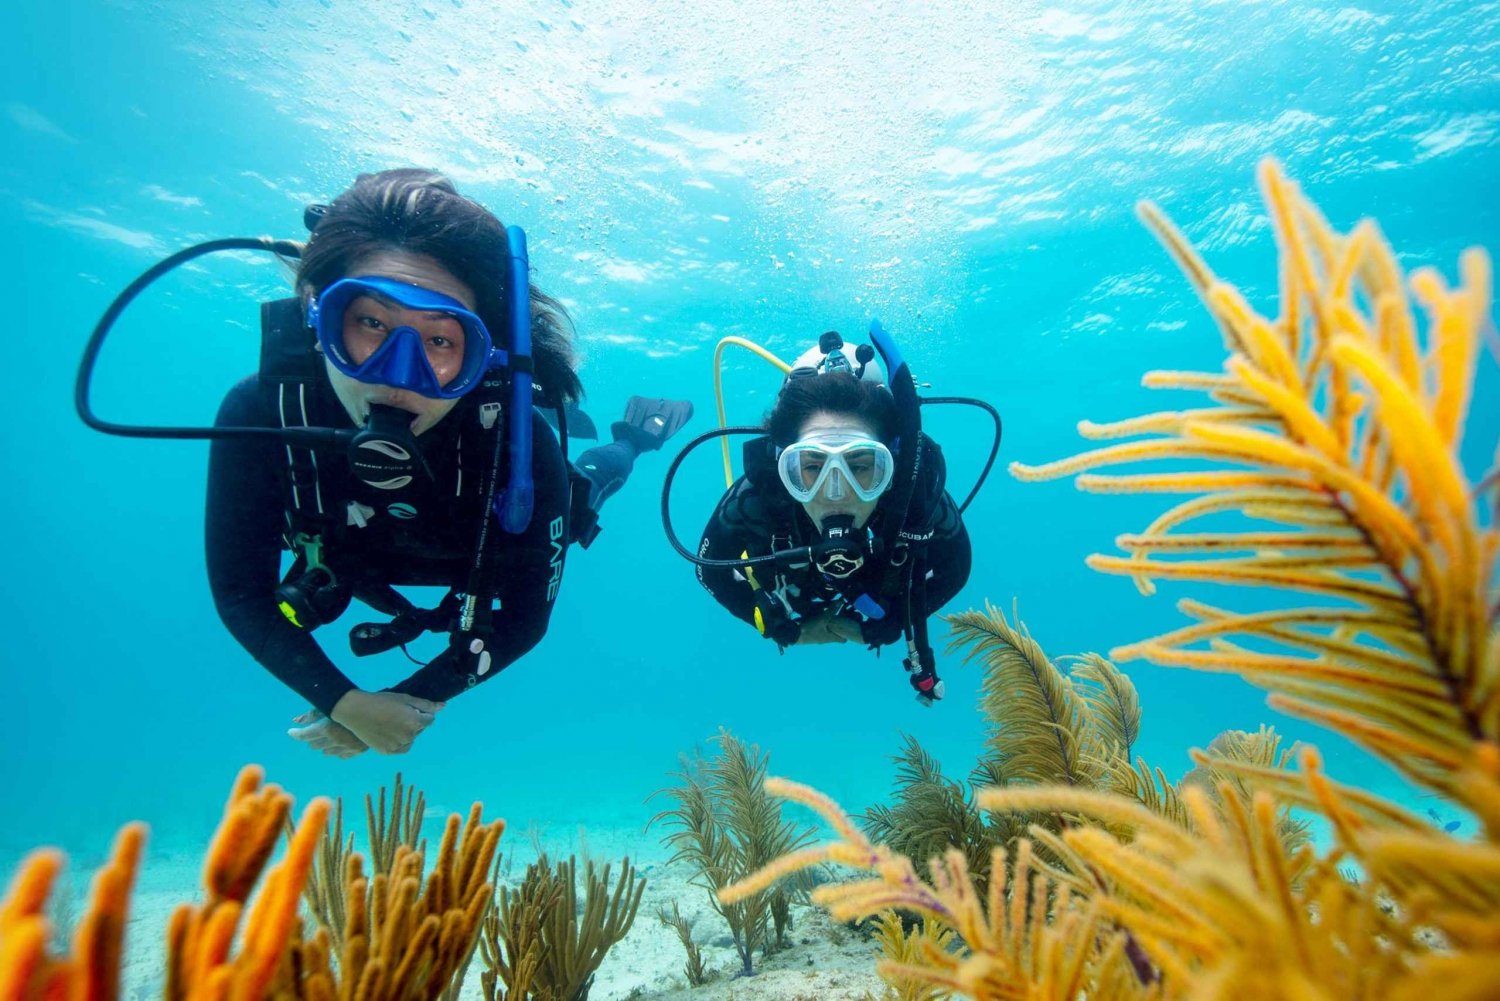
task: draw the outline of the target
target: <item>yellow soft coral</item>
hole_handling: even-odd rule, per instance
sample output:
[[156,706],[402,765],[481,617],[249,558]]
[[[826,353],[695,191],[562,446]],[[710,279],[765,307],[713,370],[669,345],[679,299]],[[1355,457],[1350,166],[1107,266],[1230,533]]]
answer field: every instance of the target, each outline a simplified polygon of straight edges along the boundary
[[881,961],[877,968],[883,977],[924,984],[988,1001],[1073,1001],[1103,981],[1127,992],[1112,997],[1157,998],[1156,988],[1142,983],[1132,974],[1124,936],[1107,925],[1100,904],[1080,898],[1069,885],[1052,879],[1033,857],[1031,843],[1023,838],[1010,859],[1003,848],[995,849],[988,892],[977,894],[963,852],[953,849],[929,862],[929,879],[919,877],[909,858],[870,843],[835,802],[810,787],[775,777],[766,779],[766,791],[800,803],[820,813],[840,837],[835,842],[791,853],[718,894],[726,905],[765,890],[781,878],[828,861],[871,872],[871,878],[819,886],[810,897],[840,922],[870,917],[891,909],[909,911],[957,934],[966,948],[957,954],[936,946],[937,935],[924,940],[924,955],[916,962]]
[[[1256,314],[1234,288],[1220,281],[1157,208],[1143,204],[1142,216],[1182,265],[1220,326],[1231,354],[1224,375],[1150,372],[1148,387],[1207,390],[1219,407],[1157,414],[1112,425],[1079,425],[1085,437],[1108,438],[1149,433],[1166,437],[1112,446],[1045,466],[1011,465],[1014,475],[1033,480],[1076,473],[1085,490],[1207,492],[1164,513],[1145,532],[1117,539],[1130,556],[1090,558],[1095,569],[1130,574],[1149,592],[1153,578],[1269,585],[1331,598],[1330,606],[1243,614],[1183,603],[1199,624],[1112,652],[1118,658],[1236,672],[1273,691],[1272,705],[1350,734],[1419,781],[1457,797],[1453,778],[1469,763],[1474,741],[1500,738],[1500,660],[1492,604],[1500,534],[1481,523],[1478,501],[1459,461],[1457,448],[1492,294],[1489,259],[1480,249],[1462,255],[1462,286],[1450,290],[1431,269],[1414,274],[1407,294],[1394,255],[1371,222],[1339,235],[1270,161],[1260,175],[1282,250],[1281,316],[1271,321]],[[1151,459],[1204,459],[1237,467],[1194,473],[1106,476],[1086,472],[1105,465]],[[1239,511],[1274,527],[1191,533],[1174,531],[1188,522],[1221,511]],[[1256,652],[1229,640],[1230,635],[1275,641],[1281,653]],[[1424,356],[1413,314],[1413,299],[1428,316],[1429,337]]]

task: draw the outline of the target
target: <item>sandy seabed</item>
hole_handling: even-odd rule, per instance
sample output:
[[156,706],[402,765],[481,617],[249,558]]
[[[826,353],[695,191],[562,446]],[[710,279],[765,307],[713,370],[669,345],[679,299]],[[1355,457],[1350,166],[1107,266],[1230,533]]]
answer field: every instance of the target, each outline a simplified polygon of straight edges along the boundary
[[[618,860],[628,856],[647,883],[639,910],[627,937],[614,946],[599,969],[589,995],[591,1001],[859,1001],[886,997],[886,987],[873,970],[880,950],[875,940],[849,927],[831,922],[823,911],[809,906],[794,907],[790,947],[768,958],[757,957],[754,976],[739,976],[740,962],[723,919],[712,910],[707,891],[690,883],[694,870],[686,863],[667,863],[670,854],[658,839],[666,830],[643,833],[638,826],[535,836],[526,830],[508,830],[502,839],[502,879],[515,885],[540,847],[556,860],[572,855],[612,864],[612,876],[618,873]],[[161,997],[166,927],[171,913],[180,903],[201,900],[201,857],[187,854],[147,857],[133,897],[126,946],[124,1001],[146,1001]],[[693,933],[713,980],[691,988],[684,972],[686,953],[675,931],[658,921],[657,910],[675,901],[683,916],[694,922]],[[1394,785],[1373,790],[1423,817],[1436,801]],[[482,1001],[480,978],[484,962],[477,956],[464,980],[463,1001]],[[1460,837],[1473,830],[1472,820],[1439,803],[1428,820],[1462,817]],[[1332,842],[1324,823],[1314,827],[1314,841],[1326,850]]]
[[[807,906],[794,907],[789,947],[767,958],[757,957],[754,976],[738,976],[740,961],[723,920],[711,908],[707,891],[689,882],[694,872],[686,863],[666,863],[667,854],[653,838],[636,830],[589,831],[586,838],[588,856],[600,863],[615,862],[611,875],[618,873],[618,860],[628,854],[647,883],[639,910],[628,935],[612,948],[599,970],[589,994],[591,1001],[746,1001],[853,1001],[884,996],[884,985],[873,971],[879,946],[864,934],[831,922],[823,911]],[[201,859],[184,856],[147,859],[138,881],[127,930],[124,1001],[145,1001],[161,997],[167,922],[180,903],[201,900]],[[685,975],[686,954],[675,930],[658,921],[657,910],[674,902],[690,921],[712,981],[692,988]],[[517,882],[535,850],[508,832],[500,844],[516,853],[507,869],[509,882]],[[484,962],[477,955],[464,980],[463,1001],[482,1001],[480,978]],[[580,850],[577,845],[545,844],[555,858]]]

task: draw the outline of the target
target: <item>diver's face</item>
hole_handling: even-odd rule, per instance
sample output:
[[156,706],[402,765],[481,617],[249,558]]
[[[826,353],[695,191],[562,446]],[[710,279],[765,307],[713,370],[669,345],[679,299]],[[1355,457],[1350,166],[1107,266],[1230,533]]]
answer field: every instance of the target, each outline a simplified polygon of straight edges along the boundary
[[[354,299],[344,312],[344,344],[356,364],[366,361],[380,345],[388,332],[402,326],[412,327],[421,335],[423,347],[441,385],[457,376],[464,354],[464,330],[457,320],[435,313],[410,310],[391,300],[367,295]],[[330,383],[349,416],[358,427],[366,424],[371,405],[382,404],[413,413],[412,433],[420,435],[440,421],[456,406],[458,399],[435,399],[395,387],[361,382],[341,372],[325,360]],[[472,290],[432,257],[397,249],[383,249],[356,260],[348,271],[350,275],[388,278],[445,294],[473,311],[477,302]]]
[[[848,515],[853,517],[855,528],[862,528],[873,513],[879,500],[863,501],[852,490],[844,489],[841,498],[835,501],[828,498],[829,484],[810,501],[803,503],[802,507],[814,524],[821,527],[824,519],[836,515]],[[799,440],[818,434],[838,433],[874,438],[875,434],[873,427],[855,414],[817,411],[808,418],[799,430]]]

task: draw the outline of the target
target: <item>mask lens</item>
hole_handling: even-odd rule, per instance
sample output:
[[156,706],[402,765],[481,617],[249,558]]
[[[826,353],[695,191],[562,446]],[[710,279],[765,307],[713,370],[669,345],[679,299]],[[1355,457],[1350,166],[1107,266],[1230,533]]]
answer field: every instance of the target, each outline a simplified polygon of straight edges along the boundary
[[458,302],[438,292],[379,277],[344,279],[327,288],[320,298],[316,318],[319,340],[330,360],[340,371],[360,381],[393,386],[436,398],[455,398],[476,386],[489,362],[491,340],[481,320]]
[[810,440],[789,446],[782,454],[779,465],[783,481],[790,494],[800,502],[807,503],[821,492],[830,501],[842,500],[851,491],[866,501],[875,499],[889,483],[893,470],[890,453],[883,445],[873,442],[825,443]]
[[854,449],[844,454],[845,465],[855,484],[866,493],[876,490],[881,482],[882,465],[875,450],[871,448]]
[[817,450],[802,450],[797,453],[797,463],[799,472],[798,479],[803,490],[810,492],[815,490],[819,479],[827,465],[827,457]]
[[359,296],[345,309],[342,325],[344,349],[355,364],[362,366],[393,336],[415,340],[437,385],[447,390],[464,373],[468,338],[463,321],[450,314],[433,311],[414,311],[367,296]]

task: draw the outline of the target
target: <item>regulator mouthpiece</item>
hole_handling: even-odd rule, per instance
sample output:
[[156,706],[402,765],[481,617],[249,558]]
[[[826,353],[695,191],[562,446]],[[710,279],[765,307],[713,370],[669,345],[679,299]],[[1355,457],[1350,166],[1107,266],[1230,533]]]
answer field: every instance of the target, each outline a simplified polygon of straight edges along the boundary
[[411,483],[418,472],[432,476],[410,426],[416,415],[398,408],[381,404],[372,404],[365,428],[356,433],[349,446],[348,457],[351,468],[355,475],[371,487],[384,490],[398,490]]
[[817,569],[826,576],[837,579],[844,579],[854,574],[863,566],[864,560],[863,548],[854,526],[854,516],[846,514],[835,514],[824,518],[820,526],[824,536],[816,562]]

